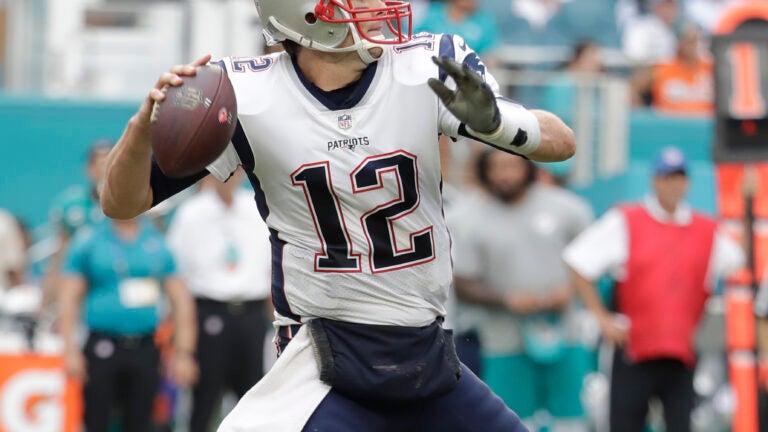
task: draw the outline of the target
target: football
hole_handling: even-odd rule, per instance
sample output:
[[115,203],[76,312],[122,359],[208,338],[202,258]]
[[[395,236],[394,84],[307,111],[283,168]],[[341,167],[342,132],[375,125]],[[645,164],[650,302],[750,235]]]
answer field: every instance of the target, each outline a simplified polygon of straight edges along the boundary
[[198,68],[195,76],[184,76],[182,85],[169,87],[164,101],[154,105],[151,117],[151,144],[156,161],[165,175],[176,178],[189,176],[201,171],[222,154],[234,134],[237,122],[237,105],[233,87],[225,71],[217,65],[206,65]]

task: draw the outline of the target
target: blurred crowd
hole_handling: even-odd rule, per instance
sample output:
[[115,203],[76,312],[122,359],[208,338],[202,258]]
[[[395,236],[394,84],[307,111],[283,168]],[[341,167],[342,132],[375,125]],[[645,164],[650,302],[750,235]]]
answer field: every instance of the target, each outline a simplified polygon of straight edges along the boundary
[[[694,406],[692,333],[702,316],[707,290],[744,263],[743,251],[685,204],[689,173],[685,155],[673,148],[659,154],[650,170],[648,198],[630,211],[620,206],[598,219],[587,200],[571,190],[571,163],[540,164],[489,149],[480,143],[442,138],[445,214],[453,239],[455,289],[447,323],[454,328],[460,358],[523,418],[532,431],[605,431],[609,420],[604,401],[632,412],[639,428],[644,427],[650,398],[661,399],[666,423],[687,431]],[[88,183],[63,189],[51,204],[49,223],[56,235],[56,250],[42,261],[30,258],[31,231],[11,214],[0,209],[0,326],[24,335],[23,346],[4,346],[4,350],[40,350],[40,332],[59,335],[68,375],[82,382],[87,430],[147,431],[150,423],[158,430],[210,431],[231,404],[225,394],[241,397],[262,375],[276,355],[271,347],[270,256],[269,234],[240,176],[223,183],[203,181],[198,190],[133,221],[114,221],[103,217],[98,198],[110,141],[94,142],[83,161]],[[738,0],[414,0],[415,31],[460,34],[491,67],[522,67],[559,72],[537,89],[537,106],[572,120],[581,81],[613,73],[627,79],[632,107],[649,107],[671,115],[711,116],[713,112],[713,66],[708,44],[722,10]],[[680,264],[691,268],[689,280],[673,279],[672,285],[684,285],[697,301],[679,302],[654,314],[680,314],[680,335],[663,346],[626,344],[634,337],[658,338],[659,332],[638,334],[649,319],[634,306],[643,299],[626,298],[626,288],[670,279]],[[639,233],[658,239],[698,238],[701,256],[670,256],[658,244],[640,252],[626,246],[628,236]],[[521,59],[513,66],[502,50],[511,46],[563,46],[571,52],[564,63]],[[604,358],[608,356],[636,400],[615,399]],[[632,280],[632,269],[657,265],[665,270],[646,280]],[[620,52],[622,61],[608,61],[607,52]]]
[[[713,112],[713,71],[709,45],[718,18],[728,5],[739,3],[735,0],[517,0],[506,1],[485,0],[418,1],[416,31],[443,32],[461,34],[489,65],[558,73],[542,90],[541,106],[548,109],[573,109],[575,83],[582,79],[612,73],[630,81],[632,107],[652,107],[669,114],[706,116]],[[565,62],[553,62],[548,52],[557,51],[557,47],[564,47],[572,52]],[[519,47],[548,47],[543,50],[517,51],[505,49]],[[530,59],[509,57],[527,54],[535,57]]]

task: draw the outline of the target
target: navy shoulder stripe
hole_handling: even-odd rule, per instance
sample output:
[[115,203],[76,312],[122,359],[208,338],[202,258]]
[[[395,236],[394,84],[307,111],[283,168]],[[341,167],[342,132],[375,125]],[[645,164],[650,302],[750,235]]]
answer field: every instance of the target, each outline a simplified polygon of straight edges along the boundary
[[232,140],[233,145],[244,167],[248,170],[253,170],[255,167],[255,158],[248,139],[242,127],[241,122],[238,120]]
[[[443,34],[440,41],[438,54],[440,57],[445,56],[450,58],[455,59],[455,50],[453,38],[453,35]],[[438,79],[442,82],[445,82],[447,78],[447,74],[442,70],[440,70]]]
[[225,74],[228,74],[228,72],[223,59],[216,61],[210,63],[221,67],[224,70]]

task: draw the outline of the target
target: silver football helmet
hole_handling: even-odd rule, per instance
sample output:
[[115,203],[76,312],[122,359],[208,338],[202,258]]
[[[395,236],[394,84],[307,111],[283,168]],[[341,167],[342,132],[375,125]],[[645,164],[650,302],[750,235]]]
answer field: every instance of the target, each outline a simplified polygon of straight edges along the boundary
[[[374,60],[369,53],[368,49],[384,44],[397,44],[409,41],[412,33],[411,20],[411,5],[403,1],[366,0],[365,3],[376,3],[382,6],[370,7],[355,7],[352,0],[255,0],[256,7],[264,28],[264,34],[268,45],[273,45],[286,40],[290,40],[308,48],[328,52],[344,52],[357,51],[366,63]],[[352,34],[353,44],[341,47],[349,34]],[[385,31],[392,34],[385,37]],[[363,0],[353,0],[359,4]]]

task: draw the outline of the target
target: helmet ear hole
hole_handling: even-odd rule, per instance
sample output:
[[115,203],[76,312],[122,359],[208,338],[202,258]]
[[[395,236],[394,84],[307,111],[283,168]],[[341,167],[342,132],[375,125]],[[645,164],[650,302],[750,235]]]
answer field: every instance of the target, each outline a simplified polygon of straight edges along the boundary
[[305,13],[304,19],[306,23],[311,25],[316,23],[317,21],[317,19],[316,15],[310,12],[306,14]]

